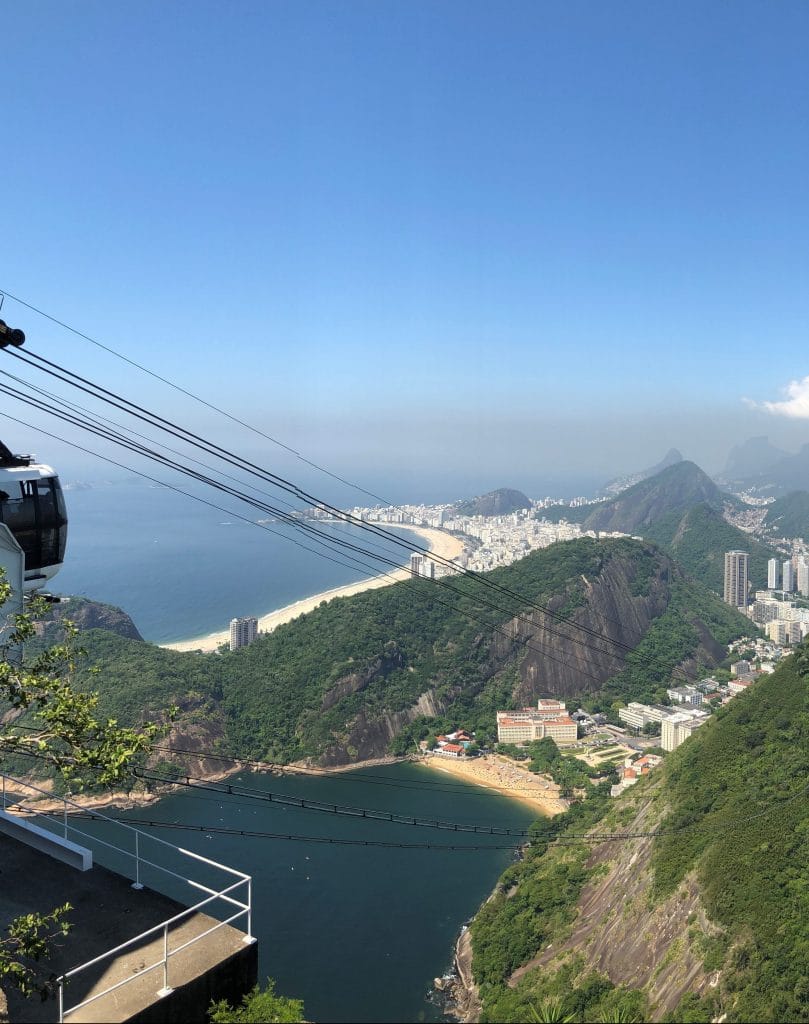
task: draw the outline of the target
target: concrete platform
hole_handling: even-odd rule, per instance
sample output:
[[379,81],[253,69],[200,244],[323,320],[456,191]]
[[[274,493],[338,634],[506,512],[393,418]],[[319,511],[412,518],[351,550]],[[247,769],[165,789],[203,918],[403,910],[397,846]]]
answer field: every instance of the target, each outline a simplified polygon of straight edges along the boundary
[[[55,977],[95,957],[186,909],[181,903],[147,889],[132,890],[130,880],[97,865],[82,873],[6,836],[0,835],[0,932],[15,917],[35,910],[46,912],[68,901],[74,909],[68,914],[72,927],[68,936],[56,939],[52,956],[40,964],[42,978]],[[129,976],[138,979],[65,1018],[71,1023],[136,1021],[140,1024],[207,1021],[207,1007],[212,999],[226,998],[235,1003],[257,980],[257,944],[244,944],[242,932],[227,925],[169,959],[169,985],[174,991],[162,998],[158,994],[164,983],[162,967],[143,975],[143,968],[163,958],[163,938],[131,948],[77,977],[65,991],[65,1006],[71,1006]],[[6,988],[8,1020],[21,1024],[58,1021],[56,1000],[22,999],[14,989]],[[197,912],[170,929],[170,951],[217,923],[206,915]]]

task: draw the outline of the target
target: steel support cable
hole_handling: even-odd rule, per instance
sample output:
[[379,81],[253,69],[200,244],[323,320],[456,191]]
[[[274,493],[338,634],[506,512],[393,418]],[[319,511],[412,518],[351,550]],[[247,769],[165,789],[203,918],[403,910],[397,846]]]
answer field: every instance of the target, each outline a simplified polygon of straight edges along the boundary
[[[564,842],[569,841],[606,842],[663,837],[708,831],[713,834],[735,830],[763,818],[809,794],[809,784],[758,812],[744,815],[718,825],[684,825],[677,828],[626,831],[622,832],[558,833],[553,829],[543,833],[533,825],[529,830],[470,823],[447,822],[375,809],[335,804],[329,801],[317,801],[238,786],[226,782],[212,783],[186,775],[183,780],[158,777],[155,772],[146,775],[144,769],[134,769],[131,774],[135,777],[175,787],[216,793],[243,801],[250,800],[296,809],[302,809],[347,816],[356,819],[402,824],[411,827],[429,828],[474,834],[514,836],[540,842]],[[22,749],[0,738],[0,746],[27,757],[53,763],[46,755]],[[154,821],[155,826],[170,827],[169,823]]]
[[[67,412],[58,411],[19,391],[0,384],[0,392],[62,420],[169,468],[173,468],[197,481],[213,487],[261,511],[271,514],[288,525],[303,532],[316,542],[334,551],[348,549],[383,563],[396,570],[403,568],[394,559],[384,557],[359,546],[332,536],[274,507],[258,501],[222,483],[181,465],[102,426],[94,426]],[[480,595],[471,595],[457,589],[447,577],[431,580],[431,582],[459,596],[485,605],[498,613],[529,621],[525,615],[497,604]],[[585,641],[545,626],[545,631],[550,635],[577,645],[598,654],[620,661],[620,654],[595,647]],[[529,648],[551,660],[567,666],[568,664],[536,646]],[[510,640],[517,640],[515,636],[487,621],[477,619],[488,627],[496,629]],[[378,567],[358,562],[356,567],[377,575]],[[582,669],[576,670],[601,685],[603,681]],[[471,613],[449,606],[465,615],[474,618]],[[387,571],[380,575],[391,576]]]
[[[289,445],[219,408],[212,403],[140,364],[112,347],[104,344],[19,297],[0,291],[0,295],[4,295],[73,334],[110,353],[135,368],[194,400],[211,410],[240,425],[277,445],[314,469],[327,475],[390,507],[403,512],[396,504],[337,474],[307,459]],[[606,619],[642,637],[642,631],[612,618]],[[555,614],[546,608],[539,608],[547,614]],[[345,515],[341,510],[335,510],[341,518]],[[571,624],[580,629],[586,629],[578,624]],[[425,549],[415,546],[423,552],[430,553]],[[317,504],[324,504],[319,499],[315,499]],[[357,524],[364,521],[357,519]]]
[[[232,494],[238,497],[238,493],[229,488],[219,487],[216,481],[207,479],[196,471],[174,465],[171,461],[157,453],[150,453],[141,446],[122,438],[115,438],[104,428],[95,428],[77,420],[68,413],[61,413],[46,406],[20,392],[0,384],[0,393],[4,393],[22,402],[90,432],[105,440],[109,440],[124,448],[169,468],[174,468],[196,480]],[[321,533],[319,537],[311,537],[313,542],[331,550],[343,553],[343,547],[326,534]],[[336,563],[355,570],[378,572],[381,575],[390,575],[347,555],[355,564],[350,565],[346,562]],[[283,532],[267,529],[281,537],[288,537]],[[264,525],[244,517],[239,517],[254,525]],[[255,503],[248,502],[261,511],[268,511]],[[304,548],[315,554],[320,554],[312,548]],[[229,510],[221,509],[228,514],[237,515]],[[283,514],[277,518],[282,519]]]
[[352,489],[364,494],[385,505],[403,511],[393,502],[317,464],[292,447],[195,394],[108,346],[7,291],[0,290],[2,294],[46,319],[141,371],[178,392],[219,414],[286,451],[305,464]]
[[[557,838],[557,832],[552,829],[545,833],[533,826],[528,829],[443,821],[371,808],[362,808],[292,796],[226,783],[210,783],[192,776],[183,776],[183,780],[164,778],[140,768],[132,770],[135,777],[183,788],[196,789],[298,809],[308,810],[370,820],[382,821],[409,826],[475,834],[515,836],[550,842]],[[809,793],[809,783],[791,795],[759,812],[716,825],[704,826],[687,825],[671,829],[638,830],[629,832],[568,834],[562,838],[591,841],[606,841],[676,835],[688,832],[721,832],[744,826],[796,801]]]
[[[409,779],[406,783],[394,781],[387,776],[364,772],[360,778],[352,778],[350,774],[319,767],[295,768],[294,766],[227,755],[196,751],[176,746],[172,743],[166,744],[152,744],[152,749],[172,754],[186,755],[218,761],[247,769],[252,768],[265,772],[290,778],[302,778],[308,776],[326,778],[334,782],[360,782],[364,784],[388,786],[392,788],[404,788],[424,791],[427,790],[463,796],[488,796],[492,794],[476,789],[470,792],[470,783],[455,783],[436,780]],[[537,792],[535,787],[512,787],[524,792]],[[363,765],[345,765],[351,769],[360,769]],[[34,727],[18,726],[22,728],[29,728],[33,731]]]
[[249,480],[231,475],[189,455],[118,422],[45,389],[6,371],[0,371],[3,375],[36,392],[42,396],[75,413],[82,414],[99,425],[103,424],[131,435],[196,464],[222,477],[272,499],[293,510],[298,511],[298,507],[285,499],[261,489]]
[[[353,569],[354,567],[306,546],[293,538],[192,493],[103,455],[5,412],[0,412],[2,416],[25,427],[38,430],[43,434],[83,452],[189,498],[281,537],[318,556]],[[434,593],[423,590],[420,595],[433,602],[441,605],[501,635],[508,640],[566,668],[571,667],[568,662],[532,645],[527,638],[520,637],[481,617],[438,598]],[[581,667],[576,667],[575,672],[592,680],[600,686],[603,681]],[[383,572],[378,575],[388,576],[392,582],[399,582],[389,573]],[[439,584],[444,581],[431,581]],[[614,653],[609,656],[618,658]],[[453,590],[456,595],[461,592]],[[478,599],[469,597],[470,601]]]
[[[26,350],[38,363],[22,355],[19,350],[5,349],[9,354],[31,366],[87,393],[157,427],[214,456],[248,471],[277,487],[314,506],[319,506],[333,514],[338,520],[375,534],[391,543],[408,550],[414,549],[430,556],[432,560],[454,571],[460,569],[455,563],[417,544],[413,545],[377,526],[334,507],[283,478],[257,465],[142,407],[31,351]],[[462,569],[462,574],[504,594],[509,597],[577,630],[628,651],[633,650],[630,645],[570,619],[547,607],[536,603],[470,570]],[[611,620],[625,628],[631,628],[616,620]]]
[[[192,754],[200,760],[215,760],[229,763],[235,766],[256,766],[272,776],[299,779],[311,774],[315,777],[327,778],[332,782],[358,783],[449,796],[491,797],[491,792],[482,787],[468,783],[445,783],[438,781],[410,779],[406,782],[398,782],[388,777],[365,773],[359,778],[348,772],[331,772],[327,769],[308,769],[304,771],[291,769],[286,766],[216,755],[209,752],[192,751],[181,748],[154,743],[149,750],[174,754]],[[7,727],[34,733],[41,731],[38,727],[15,722]],[[188,794],[188,798],[221,804],[217,797],[200,794]],[[536,787],[524,786],[510,787],[510,792],[527,792],[541,796]],[[233,797],[233,802],[238,803],[241,799]],[[348,766],[353,769],[363,767],[359,766]]]
[[[271,528],[265,524],[244,516],[233,510],[217,504],[165,481],[149,475],[138,469],[119,462],[51,432],[39,426],[13,416],[6,412],[0,411],[1,416],[20,425],[39,432],[84,453],[174,492],[223,513],[284,539],[313,554],[354,571],[359,567],[332,557],[304,544],[290,535]],[[390,574],[383,572],[378,575],[389,576]]]

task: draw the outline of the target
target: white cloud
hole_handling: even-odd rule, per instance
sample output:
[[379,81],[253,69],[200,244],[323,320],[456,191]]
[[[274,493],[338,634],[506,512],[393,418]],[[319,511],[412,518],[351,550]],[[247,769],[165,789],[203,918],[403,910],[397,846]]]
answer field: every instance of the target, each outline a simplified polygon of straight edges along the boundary
[[755,402],[751,400],[746,400],[748,404],[756,408],[762,409],[774,415],[783,416],[794,419],[809,419],[809,375],[801,379],[792,381],[783,389],[786,397],[780,401],[773,401]]

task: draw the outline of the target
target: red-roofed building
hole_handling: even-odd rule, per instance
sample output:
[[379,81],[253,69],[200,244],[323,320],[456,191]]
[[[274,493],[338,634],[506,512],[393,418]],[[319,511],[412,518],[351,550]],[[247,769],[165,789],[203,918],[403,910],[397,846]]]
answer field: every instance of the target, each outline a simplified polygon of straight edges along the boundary
[[465,755],[465,748],[460,745],[447,742],[435,750],[435,753],[444,756],[455,757],[457,758]]

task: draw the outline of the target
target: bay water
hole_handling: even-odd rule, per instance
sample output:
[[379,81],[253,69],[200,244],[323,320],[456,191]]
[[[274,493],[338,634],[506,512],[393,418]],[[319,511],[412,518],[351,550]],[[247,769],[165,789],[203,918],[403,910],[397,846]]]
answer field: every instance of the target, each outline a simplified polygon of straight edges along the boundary
[[[203,832],[148,827],[149,833],[253,875],[253,930],[259,941],[260,979],[275,978],[280,993],[303,999],[307,1019],[318,1021],[441,1021],[444,1012],[431,996],[433,979],[450,968],[455,938],[513,859],[520,840],[424,828],[279,806],[268,803],[182,789],[156,804],[120,814],[124,818],[208,827]],[[67,492],[70,530],[66,563],[54,583],[55,592],[79,594],[123,607],[148,641],[169,642],[224,629],[232,616],[264,613],[319,592],[376,574],[382,567],[369,563],[364,568],[336,563],[307,551],[289,540],[166,489],[123,480]],[[252,787],[324,801],[448,821],[525,829],[537,816],[530,806],[408,762],[327,776],[277,777],[248,773],[237,779]],[[145,881],[187,903],[196,897],[156,876]],[[264,838],[217,833],[215,827],[281,834],[297,839]],[[359,531],[341,524],[322,524],[326,532],[356,540]],[[131,864],[112,858],[108,866],[128,872]],[[404,564],[407,550],[386,551]],[[81,827],[107,832],[108,827],[92,822]],[[420,543],[416,535],[397,531],[409,543]],[[187,875],[187,863],[172,866]],[[221,877],[200,880],[220,885]],[[164,847],[154,857],[166,859]]]
[[[157,644],[189,639],[227,628],[230,618],[247,615],[259,616],[312,595],[375,575],[391,567],[364,557],[360,566],[351,563],[349,554],[327,549],[283,524],[271,521],[255,522],[259,514],[244,505],[233,513],[218,511],[165,487],[150,486],[141,481],[123,481],[67,491],[69,529],[66,561],[52,584],[55,593],[80,595],[119,606],[131,616],[144,638]],[[339,523],[319,523],[317,527],[330,537],[346,539],[367,547],[373,539],[358,529]],[[384,545],[378,553],[398,565],[408,563],[408,548]],[[396,533],[407,545],[424,544],[415,534],[397,528]]]
[[[159,803],[117,814],[121,819],[207,826],[210,831],[183,831],[147,826],[148,833],[253,875],[253,931],[259,941],[259,977],[274,977],[279,993],[304,1000],[306,1019],[321,1022],[436,1022],[446,1018],[432,995],[433,979],[449,969],[458,932],[490,893],[502,871],[514,860],[519,837],[490,836],[371,820],[180,788]],[[326,776],[276,777],[248,772],[228,779],[265,792],[285,793],[328,803],[378,809],[430,819],[524,830],[538,817],[529,805],[414,763],[401,763]],[[153,872],[145,882],[189,902],[189,891],[175,891]],[[300,838],[263,838],[216,833],[218,827]],[[142,842],[141,854],[166,864],[167,851]],[[120,843],[111,826],[82,822],[80,827],[98,831]],[[194,878],[222,887],[222,875],[201,877],[193,864]],[[113,860],[108,866],[130,873],[131,862]],[[390,846],[355,845],[366,841]],[[186,875],[187,862],[175,868]]]

